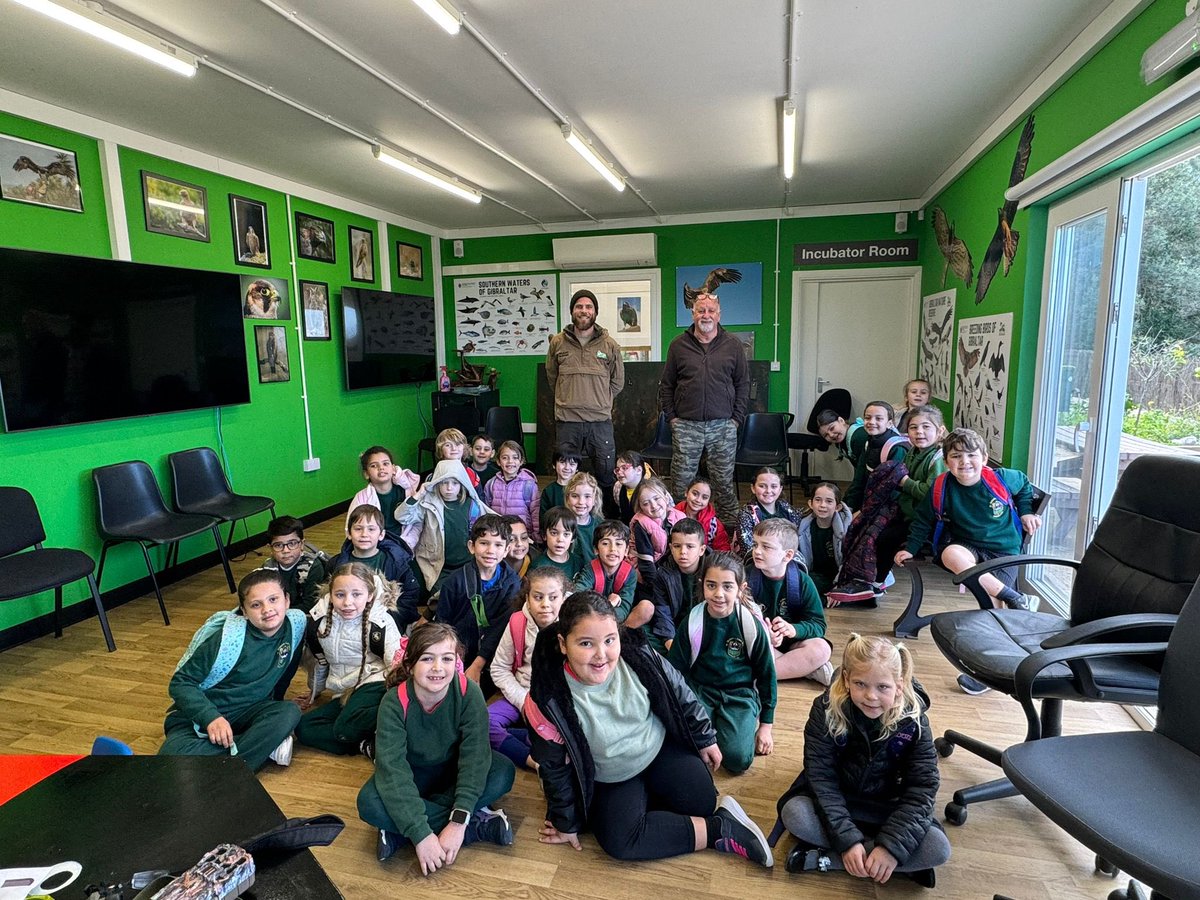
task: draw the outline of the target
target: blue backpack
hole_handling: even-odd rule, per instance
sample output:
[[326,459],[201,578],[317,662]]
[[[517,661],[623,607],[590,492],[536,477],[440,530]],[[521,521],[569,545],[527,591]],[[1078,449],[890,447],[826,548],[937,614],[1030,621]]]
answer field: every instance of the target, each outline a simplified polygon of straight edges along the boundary
[[[246,619],[235,610],[217,612],[210,616],[196,632],[174,670],[179,671],[194,654],[199,646],[215,632],[221,631],[220,647],[211,669],[199,685],[202,690],[206,690],[221,682],[232,670],[243,648],[247,623]],[[291,638],[293,656],[304,637],[306,624],[306,615],[298,610],[288,610],[286,615],[292,626]]]

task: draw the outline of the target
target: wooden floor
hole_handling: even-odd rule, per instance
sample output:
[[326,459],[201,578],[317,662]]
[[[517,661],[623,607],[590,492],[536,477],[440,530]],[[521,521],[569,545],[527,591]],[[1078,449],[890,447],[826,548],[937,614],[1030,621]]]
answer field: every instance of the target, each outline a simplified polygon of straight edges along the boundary
[[[334,812],[348,823],[335,845],[315,852],[346,898],[404,897],[643,898],[722,898],[829,897],[921,896],[926,892],[901,877],[883,888],[842,874],[792,876],[781,865],[792,840],[786,836],[776,849],[776,867],[769,871],[711,851],[654,863],[620,864],[606,857],[589,837],[582,852],[537,843],[537,829],[545,810],[535,776],[521,771],[504,805],[517,831],[513,848],[468,847],[455,866],[424,880],[407,850],[384,865],[375,860],[375,833],[357,818],[354,797],[372,770],[363,757],[341,758],[298,747],[290,769],[268,764],[261,781],[289,817]],[[118,652],[107,654],[95,618],[69,628],[61,640],[49,637],[0,653],[0,746],[7,753],[86,753],[97,733],[114,736],[132,745],[136,753],[154,753],[161,742],[169,676],[193,632],[208,614],[233,603],[219,566],[167,589],[166,598],[173,625],[164,627],[152,594],[127,604],[110,613]],[[996,892],[1021,900],[1105,897],[1115,882],[1092,873],[1092,856],[1019,797],[972,807],[967,825],[947,828],[954,856],[938,874],[938,896],[952,898],[989,898]],[[808,681],[780,684],[773,756],[758,759],[745,776],[717,775],[718,788],[735,795],[766,832],[775,818],[775,802],[801,767],[803,725],[818,686]],[[1002,695],[967,696],[956,690],[953,671],[925,634],[909,643],[917,660],[916,671],[933,698],[929,717],[936,734],[949,727],[1005,745],[1021,738],[1025,725],[1017,703]],[[829,611],[829,634],[838,655],[849,631],[886,635],[907,596],[907,578],[902,574],[891,598],[874,611]],[[938,816],[956,788],[997,776],[995,769],[961,750],[942,762]],[[1064,719],[1067,733],[1135,728],[1125,712],[1108,706],[1069,704]],[[963,608],[966,602],[939,572],[927,576],[927,610]],[[339,519],[309,529],[309,540],[334,551],[342,541]],[[238,578],[262,561],[252,555],[233,564]]]

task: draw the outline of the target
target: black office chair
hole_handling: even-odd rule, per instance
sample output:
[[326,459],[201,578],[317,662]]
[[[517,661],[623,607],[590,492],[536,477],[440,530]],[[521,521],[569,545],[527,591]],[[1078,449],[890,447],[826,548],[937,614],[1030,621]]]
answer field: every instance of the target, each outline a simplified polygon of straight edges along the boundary
[[496,406],[488,409],[485,418],[483,429],[493,440],[493,446],[498,447],[500,443],[509,440],[516,442],[521,446],[523,453],[525,448],[520,408],[516,406]]
[[434,409],[432,417],[434,436],[420,439],[418,443],[418,469],[424,471],[421,464],[424,453],[428,453],[436,463],[436,435],[447,428],[456,428],[464,434],[468,441],[481,430],[477,409],[473,405],[459,404],[446,404]]
[[115,645],[94,575],[95,563],[89,555],[76,549],[42,547],[46,537],[44,526],[32,495],[21,487],[0,487],[0,601],[20,598],[53,589],[55,597],[53,620],[56,638],[61,636],[62,587],[85,578],[94,602],[108,650],[115,651]]
[[755,468],[772,467],[781,471],[783,482],[789,486],[789,503],[794,499],[790,476],[790,454],[787,442],[787,431],[795,417],[792,413],[750,413],[744,423],[735,458],[735,495],[740,483],[738,468]]
[[1035,653],[1017,669],[1017,695],[1031,701],[1040,672],[1047,666],[1085,667],[1091,660],[1130,656],[1155,659],[1166,650],[1161,669],[1155,730],[1053,737],[1012,746],[1002,756],[1003,769],[1021,794],[1069,834],[1097,854],[1096,870],[1112,875],[1122,869],[1132,877],[1128,892],[1114,891],[1109,897],[1145,897],[1136,881],[1146,884],[1158,898],[1200,898],[1200,858],[1192,844],[1200,827],[1200,808],[1195,787],[1200,783],[1200,722],[1195,713],[1200,684],[1200,584],[1194,587],[1167,642],[1089,644]]
[[[1200,495],[1200,460],[1169,456],[1144,456],[1134,460],[1121,477],[1109,507],[1081,561],[1035,556],[1006,557],[980,564],[961,574],[975,576],[1006,565],[1065,565],[1077,569],[1070,598],[1070,617],[1016,610],[979,609],[934,615],[930,631],[940,651],[956,668],[993,689],[1016,697],[1018,673],[1025,660],[1039,653],[1098,641],[1109,643],[1161,640],[1168,632],[1200,573],[1200,508],[1194,500]],[[1063,700],[1153,705],[1158,698],[1160,659],[1105,656],[1050,667],[1037,673],[1028,696],[1020,698],[1030,727],[1025,740],[1060,735]],[[1017,789],[1005,778],[956,791],[946,809],[947,822],[963,824],[969,804],[1016,795]],[[956,731],[948,731],[934,742],[941,756],[949,756],[957,745],[999,766],[1002,751]],[[1032,703],[1041,700],[1040,715]]]
[[275,518],[275,502],[271,497],[237,494],[232,491],[216,454],[211,448],[201,447],[169,454],[168,461],[171,469],[175,510],[181,513],[207,515],[232,525],[226,541],[227,548],[232,541],[237,522],[264,511],[269,512],[271,519]]
[[809,452],[826,452],[830,446],[819,434],[817,420],[820,413],[826,410],[833,410],[844,419],[850,420],[852,399],[848,390],[841,388],[832,388],[825,391],[818,397],[811,410],[806,425],[806,432],[787,432],[787,444],[790,451],[797,451],[801,454],[799,480],[805,495],[809,495],[811,488],[820,482],[819,478],[810,475]]
[[673,440],[670,424],[665,413],[660,412],[657,419],[652,443],[640,452],[644,460],[648,462],[662,475],[669,473],[669,466],[673,456]]
[[170,622],[147,546],[170,545],[205,531],[211,531],[225,572],[230,593],[236,589],[219,529],[220,522],[213,516],[175,513],[167,510],[157,483],[149,466],[143,461],[130,461],[97,468],[92,472],[97,494],[98,531],[104,540],[97,577],[97,585],[101,582],[106,556],[110,547],[126,542],[135,542],[141,548],[165,624]]
[[[893,624],[893,633],[895,637],[914,639],[918,637],[920,630],[932,623],[934,616],[919,614],[924,592],[921,562],[915,557],[903,567],[910,577],[911,589],[907,605]],[[991,599],[979,583],[980,572],[972,574],[975,570],[971,569],[954,576],[952,580],[954,584],[969,590],[981,609],[989,609],[993,606]],[[1052,495],[1036,485],[1032,485],[1032,513],[1043,516]],[[1030,535],[1022,532],[1021,553],[1027,553]]]

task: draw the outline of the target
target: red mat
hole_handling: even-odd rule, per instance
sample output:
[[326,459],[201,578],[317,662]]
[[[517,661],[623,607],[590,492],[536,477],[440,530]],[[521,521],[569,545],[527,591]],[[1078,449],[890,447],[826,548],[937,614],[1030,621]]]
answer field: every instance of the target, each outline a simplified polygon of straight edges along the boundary
[[45,778],[81,759],[83,755],[9,755],[0,757],[0,805],[36,784]]

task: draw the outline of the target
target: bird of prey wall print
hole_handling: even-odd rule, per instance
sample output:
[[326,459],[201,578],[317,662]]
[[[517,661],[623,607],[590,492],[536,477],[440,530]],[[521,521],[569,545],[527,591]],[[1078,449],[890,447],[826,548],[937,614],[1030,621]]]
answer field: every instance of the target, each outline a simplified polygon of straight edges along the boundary
[[[986,251],[980,268],[976,285],[976,304],[982,303],[993,279],[1002,262],[1005,277],[1009,272],[1018,247],[1019,233],[1011,229],[1018,206],[1017,202],[1006,199],[998,211],[998,221],[996,229]],[[1019,140],[1007,188],[1015,186],[1024,179],[1030,156],[1032,141],[1034,137],[1034,118],[1031,114],[1026,121]]]
[[693,308],[696,297],[702,294],[715,294],[721,285],[725,283],[739,283],[742,279],[742,274],[738,269],[722,267],[718,267],[710,271],[702,285],[698,288],[692,288],[686,282],[683,287],[685,308],[689,310]]
[[963,281],[966,287],[970,288],[973,282],[973,263],[971,255],[964,241],[956,237],[954,224],[949,222],[945,212],[941,207],[933,207],[933,227],[938,247],[944,258],[941,286],[945,287],[947,272],[951,270]]

